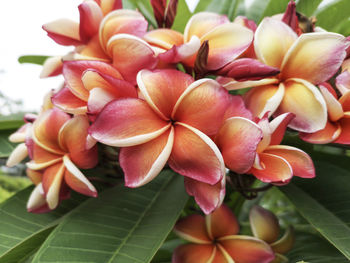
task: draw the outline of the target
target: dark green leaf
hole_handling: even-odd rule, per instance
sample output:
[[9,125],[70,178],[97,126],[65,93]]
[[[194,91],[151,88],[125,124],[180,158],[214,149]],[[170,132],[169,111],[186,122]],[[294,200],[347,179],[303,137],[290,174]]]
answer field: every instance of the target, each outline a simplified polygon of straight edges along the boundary
[[325,162],[320,162],[316,164],[316,171],[317,177],[311,180],[294,178],[292,183],[286,186],[280,188],[294,205],[304,218],[345,256],[350,260],[350,215],[349,202],[350,198],[349,177],[349,171]]
[[86,198],[80,195],[73,195],[71,199],[63,201],[57,210],[44,214],[38,214],[28,213],[26,210],[26,202],[34,186],[30,186],[14,195],[0,206],[0,263],[16,263],[30,255],[32,251],[38,248],[52,230],[54,226],[58,223],[59,219],[82,202]]
[[299,0],[297,3],[297,11],[309,17],[312,16],[317,9],[317,8],[323,0]]
[[186,4],[185,0],[179,0],[178,3],[177,10],[173,26],[172,25],[172,29],[176,30],[180,32],[184,32],[185,27],[192,14],[188,7],[187,2]]
[[184,189],[182,177],[170,171],[164,171],[154,180],[141,188],[133,189],[127,188],[121,185],[105,191],[96,199],[89,200],[74,211],[53,231],[35,256],[33,262],[57,262],[57,258],[61,262],[121,262],[126,263],[133,262],[149,262],[155,254],[171,230],[186,203],[188,197]]
[[288,4],[289,0],[254,0],[252,4],[246,12],[246,17],[247,15],[248,19],[252,19],[257,23],[261,21],[265,16],[271,16],[277,14],[282,13],[285,11]]
[[43,65],[46,59],[50,57],[49,56],[33,55],[26,55],[18,58],[18,62],[21,63],[27,63],[34,64]]
[[0,158],[4,158],[8,157],[16,146],[16,144],[12,143],[8,140],[8,138],[13,131],[9,130],[2,130],[4,131],[0,131]]
[[22,113],[17,113],[19,114],[15,114],[4,116],[0,116],[0,130],[16,129],[23,125],[24,123],[23,118],[24,114]]
[[347,20],[350,16],[350,1],[348,0],[337,0],[331,2],[322,8],[318,11],[316,13],[317,22],[316,25],[321,27],[329,31],[335,31],[336,27],[342,22]]

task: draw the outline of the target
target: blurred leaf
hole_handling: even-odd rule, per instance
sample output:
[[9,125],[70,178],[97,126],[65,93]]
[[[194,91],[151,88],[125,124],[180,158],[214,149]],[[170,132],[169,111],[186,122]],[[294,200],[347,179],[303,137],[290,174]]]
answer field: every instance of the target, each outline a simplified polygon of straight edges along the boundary
[[43,65],[46,59],[50,57],[49,56],[33,55],[24,55],[26,56],[21,56],[18,58],[18,62],[22,64],[23,63],[27,63],[34,64]]
[[349,36],[350,34],[350,17],[348,18],[337,26],[335,30],[337,32],[344,35],[345,36]]
[[313,15],[317,9],[320,4],[323,0],[311,0],[313,1],[307,0],[299,0],[297,3],[297,11],[309,17]]
[[18,114],[14,114],[5,116],[0,116],[0,130],[16,129],[23,125],[24,123],[23,116],[25,115],[22,113],[16,113]]
[[54,226],[58,223],[59,219],[82,202],[86,197],[74,194],[71,199],[63,201],[59,207],[53,212],[42,214],[38,214],[28,213],[26,209],[26,203],[30,194],[33,189],[33,185],[14,195],[0,206],[0,263],[16,263],[26,258],[34,250],[38,248],[52,230]]
[[316,25],[321,27],[328,31],[331,31],[336,32],[336,29],[337,25],[347,20],[350,16],[350,1],[348,0],[334,0],[336,1],[332,1],[322,8],[320,9],[316,12],[316,16],[317,20]]
[[289,199],[304,218],[333,245],[350,260],[350,214],[349,201],[350,203],[349,171],[325,162],[316,162],[316,170],[317,178],[309,180],[300,178],[293,178],[293,182],[286,186],[279,188]]
[[288,4],[289,0],[254,0],[250,7],[246,10],[246,15],[248,19],[253,19],[256,23],[260,22],[263,18],[267,16],[271,16],[277,14],[282,13],[285,11]]
[[187,4],[185,0],[179,0],[178,3],[177,10],[173,26],[172,25],[172,29],[176,30],[183,33],[186,25],[188,21],[192,15],[191,11],[189,9]]
[[0,158],[4,158],[8,157],[16,146],[16,144],[12,143],[8,140],[8,138],[13,131],[9,130],[2,130],[4,131],[0,131]]
[[229,18],[231,20],[233,19],[236,13],[238,5],[241,1],[242,0],[208,0],[201,0],[196,7],[194,13],[205,11],[213,12],[221,14],[226,14]]
[[153,14],[153,10],[149,0],[142,0],[144,1],[136,0],[122,0],[123,2],[123,8],[126,9],[136,9],[144,15],[144,16],[153,28],[157,28],[157,24]]
[[170,170],[164,171],[151,182],[141,188],[131,189],[121,185],[105,191],[98,198],[89,200],[71,213],[50,235],[39,250],[34,258],[33,262],[53,262],[59,258],[61,262],[121,262],[125,263],[134,262],[149,262],[155,254],[172,229],[188,198],[183,185],[183,177],[175,174]]

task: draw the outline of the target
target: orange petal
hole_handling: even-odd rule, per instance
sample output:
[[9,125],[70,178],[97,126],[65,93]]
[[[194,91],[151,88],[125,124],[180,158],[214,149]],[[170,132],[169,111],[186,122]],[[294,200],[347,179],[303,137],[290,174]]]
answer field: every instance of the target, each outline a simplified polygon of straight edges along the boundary
[[143,39],[153,46],[154,46],[167,50],[171,49],[174,45],[179,46],[183,44],[183,35],[180,33],[176,31],[169,29],[165,28],[162,28],[158,29],[152,30],[146,33],[143,37]]
[[119,156],[119,161],[122,168],[124,172],[125,185],[129,187],[138,187],[143,185],[149,182],[157,176],[161,171],[167,162],[169,158],[173,146],[174,138],[174,129],[172,126],[170,129],[151,141],[138,145],[129,147],[125,147],[121,149]]
[[273,119],[269,125],[270,125],[271,136],[270,145],[277,145],[281,143],[283,139],[284,135],[288,125],[293,118],[295,118],[295,115],[292,113],[286,113],[282,114]]
[[280,68],[284,57],[290,47],[295,41],[297,39],[297,35],[291,28],[281,21],[271,18],[265,18],[260,24],[255,33],[254,45],[256,54],[259,59],[267,65],[275,67]]
[[47,203],[50,209],[55,209],[57,206],[59,202],[59,197],[61,185],[65,170],[65,165],[61,162],[47,168],[44,172],[43,177],[43,182],[42,180],[43,187],[46,197]]
[[98,35],[95,35],[83,46],[80,47],[77,54],[76,52],[73,57],[74,58],[66,59],[67,60],[99,60],[103,62],[110,62],[110,59],[101,46]]
[[67,122],[70,118],[70,116],[62,111],[56,108],[49,110],[42,113],[36,120],[33,125],[33,138],[36,144],[37,144],[44,149],[55,154],[62,154],[64,153],[60,146],[58,142],[58,137],[59,131],[66,121]]
[[270,183],[285,183],[289,181],[293,176],[293,172],[292,168],[288,162],[284,159],[276,155],[265,153],[259,153],[260,162],[261,162],[264,169],[258,170],[260,169],[252,168],[251,173],[256,177],[263,182]]
[[290,112],[295,114],[295,118],[290,122],[289,127],[298,131],[306,132],[310,133],[315,132],[324,128],[326,124],[327,120],[327,107],[322,95],[318,89],[313,85],[311,83],[301,79],[290,79],[284,83],[285,87],[285,94],[283,99],[276,113],[278,115],[284,113]]
[[137,83],[136,82],[136,76],[139,71],[143,69],[154,69],[158,62],[155,53],[150,45],[146,42],[140,38],[127,34],[119,34],[110,38],[107,44],[107,51],[113,59],[113,66],[120,71],[124,78],[125,79],[133,84]]
[[274,253],[269,245],[263,241],[259,239],[253,237],[241,235],[232,235],[219,239],[219,243],[218,247],[223,254],[232,258],[234,263],[267,263],[271,262],[274,258]]
[[138,99],[131,98],[127,99],[121,99],[110,102],[102,111],[98,116],[96,120],[92,125],[89,130],[90,135],[96,140],[108,145],[120,147],[131,146],[138,145],[149,141],[159,136],[169,128],[169,124],[161,119],[149,106],[145,101]]
[[335,123],[327,121],[325,128],[321,130],[314,133],[299,133],[299,135],[301,139],[310,143],[317,144],[326,144],[330,143],[334,141],[338,138],[341,133],[342,130],[340,124],[336,122]]
[[176,224],[174,228],[174,232],[179,236],[184,239],[191,242],[199,244],[209,244],[211,243],[211,239],[209,237],[207,233],[205,219],[203,216],[197,214],[193,214],[179,220]]
[[113,11],[118,9],[122,9],[123,7],[122,0],[99,0],[100,5],[104,15],[105,15]]
[[247,92],[244,96],[244,98],[247,108],[252,112],[253,116],[261,118],[268,112],[270,117],[276,110],[280,104],[283,98],[285,91],[284,85],[265,85],[267,86],[262,86],[254,88]]
[[40,182],[41,184],[43,173],[40,171],[30,170],[32,169],[27,168],[26,170],[26,174],[33,183],[33,184],[38,185]]
[[249,219],[251,227],[253,234],[256,238],[260,239],[268,243],[272,243],[276,241],[280,234],[280,227],[278,219],[273,213],[269,211],[258,205],[254,205],[251,209],[249,215]]
[[334,141],[335,143],[344,144],[350,144],[350,116],[347,111],[344,116],[338,123],[340,124],[341,128],[341,132],[338,138]]
[[314,84],[318,84],[328,80],[337,72],[346,56],[346,50],[347,45],[343,36],[339,34],[327,32],[314,32],[310,33],[302,34],[289,50],[284,59],[281,68],[281,74],[283,79],[298,78],[306,80]]
[[172,263],[206,263],[211,262],[215,255],[216,251],[216,249],[214,245],[206,245],[190,244],[186,244],[178,247],[174,250],[172,258]]
[[195,180],[213,185],[220,181],[225,174],[225,165],[221,154],[215,143],[210,138],[200,131],[186,124],[177,122],[175,128],[175,137],[173,149],[169,161],[169,166],[175,171],[182,175],[187,176]]
[[200,38],[208,32],[215,28],[216,27],[222,24],[229,23],[229,19],[225,16],[210,12],[201,12],[192,16],[190,20],[187,23],[184,33],[184,42],[188,42],[192,37],[192,36],[196,36]]
[[48,36],[54,40],[57,43],[61,45],[79,45],[81,44],[80,40],[79,31],[79,25],[78,23],[68,19],[59,19],[52,22],[45,24],[44,24],[42,28],[47,32]]
[[171,114],[176,103],[181,95],[188,86],[194,81],[192,77],[182,72],[176,70],[168,69],[163,70],[154,70],[156,71],[143,70],[138,73],[137,80],[138,85],[140,90],[142,94],[145,99],[155,112],[157,112],[160,116],[162,118],[166,120],[170,119]]
[[320,85],[319,87],[322,94],[325,100],[327,106],[328,116],[330,120],[334,122],[335,121],[339,120],[344,114],[343,109],[341,104],[337,99],[337,98],[333,96],[333,94],[329,91],[327,87],[323,85]]
[[58,75],[62,73],[62,69],[63,65],[62,58],[61,56],[54,56],[46,59],[44,63],[40,74],[40,78],[44,78]]
[[215,240],[221,237],[238,234],[239,230],[239,224],[237,219],[233,213],[230,208],[223,204],[212,213],[205,216],[207,230],[208,234],[211,239]]
[[62,158],[62,155],[58,154],[55,154],[46,150],[38,145],[34,143],[34,144],[29,147],[31,147],[30,152],[31,150],[31,158],[36,164],[40,165],[41,169],[50,165],[56,162]]
[[82,100],[73,94],[69,89],[65,87],[56,93],[52,96],[52,103],[58,108],[68,113],[75,114],[82,114],[86,113],[87,110],[86,101]]
[[233,117],[226,120],[220,129],[216,136],[215,141],[221,152],[223,156],[226,166],[231,170],[241,174],[247,172],[251,168],[253,164],[255,159],[257,146],[262,138],[262,132],[258,125],[251,121],[247,119],[240,117]]
[[[225,113],[230,102],[229,99],[228,92],[215,81],[210,79],[202,79],[193,83],[184,91],[174,107],[172,115],[172,119],[189,125],[199,130],[208,135],[212,135],[216,134],[222,123]],[[210,125],[207,124],[209,120]]]

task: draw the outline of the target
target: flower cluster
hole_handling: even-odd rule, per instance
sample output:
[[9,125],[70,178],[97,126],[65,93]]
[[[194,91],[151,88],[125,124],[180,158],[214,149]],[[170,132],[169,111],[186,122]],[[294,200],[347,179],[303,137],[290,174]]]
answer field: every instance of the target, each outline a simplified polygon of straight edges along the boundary
[[[315,177],[314,165],[308,154],[292,146],[280,145],[287,127],[299,133],[303,140],[313,143],[350,143],[350,109],[349,94],[350,84],[349,41],[343,36],[312,27],[312,32],[304,32],[295,13],[295,3],[291,1],[284,14],[266,18],[258,25],[244,17],[237,17],[232,23],[226,16],[208,12],[194,14],[188,22],[183,33],[171,29],[177,2],[172,0],[166,8],[158,1],[151,1],[159,28],[153,29],[138,11],[122,9],[122,0],[85,0],[79,7],[80,23],[62,19],[46,24],[42,27],[57,44],[75,47],[69,54],[50,58],[45,62],[41,78],[63,74],[64,83],[60,88],[49,93],[38,116],[25,116],[26,124],[9,138],[15,142],[21,142],[9,158],[8,165],[12,166],[29,156],[27,174],[36,186],[28,202],[28,211],[39,212],[55,209],[60,201],[69,196],[70,189],[89,196],[97,196],[97,190],[80,169],[94,168],[98,163],[97,143],[119,148],[119,161],[127,187],[138,187],[152,181],[166,166],[183,176],[186,190],[207,215],[222,204],[225,194],[227,170],[240,174],[253,174],[258,180],[276,185],[286,184],[295,176],[309,178]],[[252,88],[243,95],[237,95],[236,89]],[[332,86],[329,80],[335,78],[336,87]],[[343,95],[339,99],[334,87]],[[235,229],[230,235],[238,234]],[[216,238],[209,232],[209,238]]]

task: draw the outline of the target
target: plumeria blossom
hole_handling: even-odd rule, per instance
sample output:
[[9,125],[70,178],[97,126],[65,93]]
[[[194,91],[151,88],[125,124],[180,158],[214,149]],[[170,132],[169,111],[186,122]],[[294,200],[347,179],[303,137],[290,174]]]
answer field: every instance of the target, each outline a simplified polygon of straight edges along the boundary
[[212,213],[204,217],[200,215],[191,215],[179,220],[174,227],[174,232],[182,238],[191,243],[181,245],[174,250],[172,261],[174,263],[205,263],[209,262],[216,263],[266,263],[270,262],[275,258],[274,253],[269,245],[260,239],[244,235],[238,235],[239,231],[239,225],[235,216],[227,206],[223,205]]
[[331,78],[341,65],[346,55],[345,49],[349,46],[345,38],[338,34],[326,32],[308,33],[298,36],[288,25],[281,21],[276,19],[267,17],[260,24],[255,32],[254,41],[254,46],[256,55],[259,60],[269,66],[279,68],[281,73],[275,78],[264,79],[256,81],[252,81],[243,84],[236,81],[231,82],[225,79],[225,87],[229,89],[237,89],[247,87],[257,87],[250,90],[246,95],[245,100],[249,109],[251,110],[254,116],[262,117],[268,111],[271,117],[271,114],[279,115],[283,113],[292,112],[297,116],[290,122],[289,127],[304,132],[314,132],[325,127],[327,119],[327,111],[326,104],[318,88],[315,86]]
[[270,245],[275,254],[275,260],[272,261],[272,263],[285,263],[289,260],[283,255],[292,249],[295,240],[293,227],[289,226],[281,238],[280,235],[280,227],[278,219],[273,213],[267,210],[260,206],[256,205],[250,209],[249,219],[252,231],[254,236],[259,239],[263,240]]
[[[37,186],[30,198],[27,207],[29,211],[42,210],[43,200],[47,203],[48,208],[52,209],[56,208],[64,190],[65,183],[70,188],[80,193],[90,196],[97,197],[97,192],[95,188],[82,173],[78,168],[87,169],[93,168],[97,163],[97,146],[93,147],[89,150],[85,149],[87,135],[87,131],[89,124],[87,117],[83,115],[79,115],[72,117],[56,108],[44,112],[37,118],[33,124],[31,136],[26,139],[26,143],[31,161],[26,164],[29,169],[29,176]],[[32,201],[37,199],[37,202]]]
[[[187,178],[187,187],[198,182],[214,185],[220,182],[225,174],[225,168],[221,153],[209,136],[215,136],[223,120],[224,115],[229,103],[228,92],[215,81],[210,79],[203,79],[194,82],[193,77],[178,71],[169,69],[152,71],[144,70],[139,72],[137,79],[141,95],[144,99],[131,98],[115,100],[106,105],[88,131],[92,137],[100,142],[111,146],[122,147],[119,156],[119,162],[124,172],[126,187],[136,187],[146,184],[159,174],[167,162],[172,169]],[[205,191],[188,191],[192,194],[205,194]],[[204,204],[198,203],[205,211]]]
[[263,138],[257,146],[257,153],[253,167],[250,169],[249,173],[251,173],[260,180],[267,183],[271,183],[279,185],[288,183],[291,179],[293,175],[304,178],[311,178],[315,177],[315,171],[313,163],[308,154],[297,148],[285,145],[280,145],[284,135],[287,125],[295,116],[291,113],[285,113],[275,118],[273,121],[269,122],[267,116],[264,117],[257,122],[263,133]]

